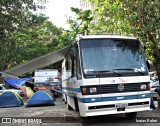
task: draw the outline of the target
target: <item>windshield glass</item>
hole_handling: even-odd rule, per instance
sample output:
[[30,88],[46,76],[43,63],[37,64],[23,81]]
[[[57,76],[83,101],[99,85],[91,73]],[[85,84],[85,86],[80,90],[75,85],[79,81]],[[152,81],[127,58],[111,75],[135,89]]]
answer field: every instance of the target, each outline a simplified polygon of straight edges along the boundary
[[141,50],[139,41],[138,40],[118,39],[82,39],[81,41],[80,39],[80,44],[82,59],[83,70],[85,74],[98,73],[103,73],[103,72],[107,73],[112,72],[116,73],[131,72],[141,72],[139,73],[145,72],[147,71],[146,64],[144,59],[143,54]]

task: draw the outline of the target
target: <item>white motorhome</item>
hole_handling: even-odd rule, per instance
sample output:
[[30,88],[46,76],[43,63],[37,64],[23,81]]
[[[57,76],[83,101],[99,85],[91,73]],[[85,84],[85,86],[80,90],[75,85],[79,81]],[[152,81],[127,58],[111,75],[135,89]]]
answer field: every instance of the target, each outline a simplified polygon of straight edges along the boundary
[[68,109],[73,109],[80,112],[80,117],[87,117],[100,115],[104,115],[125,113],[126,117],[131,118],[136,118],[137,112],[142,111],[150,110],[150,91],[149,87],[150,79],[148,70],[142,49],[140,42],[137,38],[125,36],[111,35],[89,35],[80,37],[78,41],[71,47],[62,63],[62,87],[64,94],[64,99],[67,103]]

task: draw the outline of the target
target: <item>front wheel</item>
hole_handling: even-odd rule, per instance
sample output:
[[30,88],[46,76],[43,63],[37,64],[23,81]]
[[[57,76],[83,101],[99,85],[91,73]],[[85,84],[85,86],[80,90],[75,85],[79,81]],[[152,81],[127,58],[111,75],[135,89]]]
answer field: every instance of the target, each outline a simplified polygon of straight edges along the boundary
[[125,113],[125,114],[128,119],[132,119],[136,118],[137,114],[137,112],[133,112],[129,113]]
[[67,103],[67,97],[65,93],[64,95],[64,101],[66,105]]
[[83,126],[87,126],[90,122],[89,123],[89,118],[87,117],[81,117],[81,122]]

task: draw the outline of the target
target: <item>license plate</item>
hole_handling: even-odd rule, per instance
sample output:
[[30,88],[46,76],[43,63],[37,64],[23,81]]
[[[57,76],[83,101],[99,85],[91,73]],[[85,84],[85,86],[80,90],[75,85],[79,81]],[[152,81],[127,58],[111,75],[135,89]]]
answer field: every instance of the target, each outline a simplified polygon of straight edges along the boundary
[[115,104],[115,108],[125,108],[129,105],[126,103],[117,103],[119,104]]

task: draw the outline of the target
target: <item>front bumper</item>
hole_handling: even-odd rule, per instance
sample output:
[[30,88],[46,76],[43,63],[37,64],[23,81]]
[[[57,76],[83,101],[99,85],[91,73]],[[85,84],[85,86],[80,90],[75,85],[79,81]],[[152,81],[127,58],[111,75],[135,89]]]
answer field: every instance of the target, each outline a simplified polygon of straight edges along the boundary
[[[83,117],[93,116],[104,115],[116,114],[125,113],[136,112],[141,111],[145,111],[150,110],[150,98],[145,98],[143,99],[136,99],[128,100],[114,101],[102,102],[88,103],[84,103],[80,102],[78,103],[79,105],[80,115]],[[128,103],[128,106],[126,108],[122,109],[117,109],[114,105],[119,103]]]

